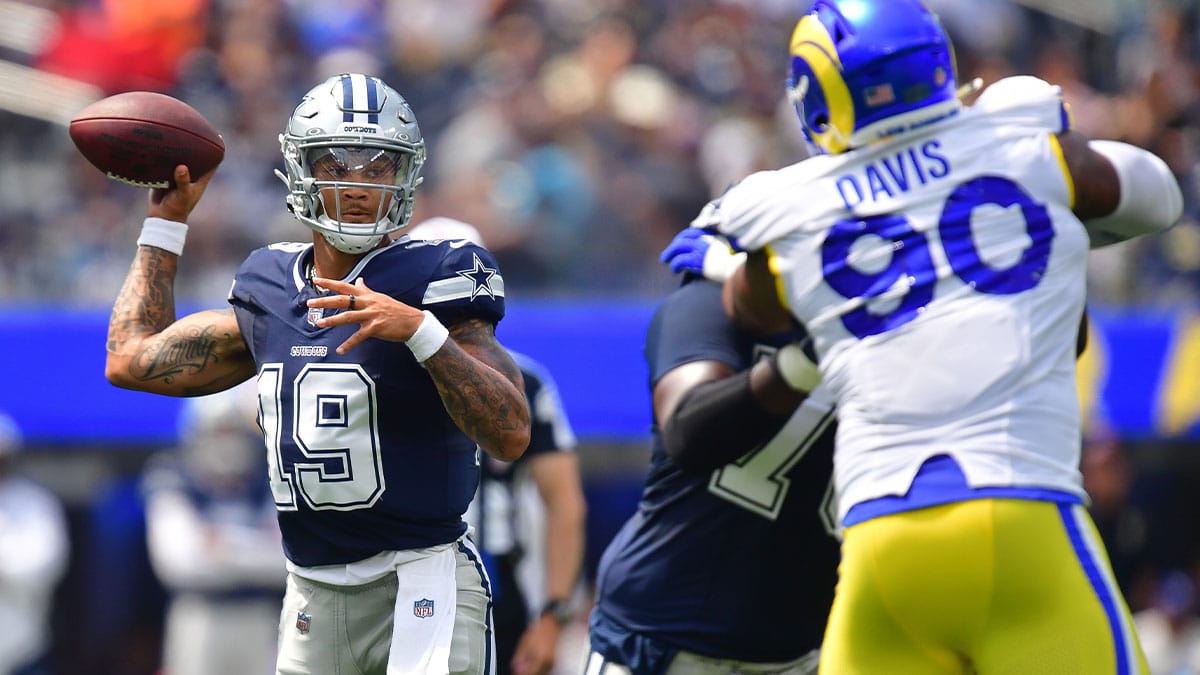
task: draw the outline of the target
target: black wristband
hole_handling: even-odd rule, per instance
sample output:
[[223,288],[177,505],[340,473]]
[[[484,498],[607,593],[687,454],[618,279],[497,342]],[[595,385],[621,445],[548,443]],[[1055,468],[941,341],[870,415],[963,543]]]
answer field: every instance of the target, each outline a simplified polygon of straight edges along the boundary
[[707,472],[729,463],[764,444],[780,431],[791,415],[775,415],[765,409],[752,392],[750,384],[750,369],[725,378],[698,385],[688,392],[660,431],[664,449],[680,468],[689,472]]
[[549,616],[556,620],[559,624],[565,624],[570,622],[574,618],[574,613],[568,601],[560,599],[552,599],[547,601],[540,612],[540,616]]

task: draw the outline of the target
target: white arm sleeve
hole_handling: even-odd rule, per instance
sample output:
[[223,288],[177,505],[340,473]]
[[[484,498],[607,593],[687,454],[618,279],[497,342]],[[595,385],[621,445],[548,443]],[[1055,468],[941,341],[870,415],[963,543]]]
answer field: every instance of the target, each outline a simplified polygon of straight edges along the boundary
[[1164,230],[1176,223],[1182,214],[1183,204],[1181,190],[1175,177],[1162,159],[1148,151],[1123,142],[1100,140],[1089,141],[1089,147],[1107,158],[1116,170],[1120,185],[1120,198],[1116,209],[1109,215],[1084,222],[1091,238],[1093,248]]

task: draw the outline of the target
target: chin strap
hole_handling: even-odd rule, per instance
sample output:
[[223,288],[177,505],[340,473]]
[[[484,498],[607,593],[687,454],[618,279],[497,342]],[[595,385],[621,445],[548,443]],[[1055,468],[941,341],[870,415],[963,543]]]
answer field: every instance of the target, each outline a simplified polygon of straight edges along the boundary
[[367,252],[375,248],[379,243],[383,239],[384,235],[372,235],[361,244],[352,243],[346,239],[349,237],[360,238],[365,235],[347,235],[329,232],[325,230],[317,230],[324,237],[329,244],[339,251],[346,254],[355,255]]

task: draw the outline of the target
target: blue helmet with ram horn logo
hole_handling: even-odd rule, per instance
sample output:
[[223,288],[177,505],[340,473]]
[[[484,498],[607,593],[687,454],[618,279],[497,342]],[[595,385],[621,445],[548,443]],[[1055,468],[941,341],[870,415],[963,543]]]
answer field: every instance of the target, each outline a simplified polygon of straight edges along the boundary
[[919,0],[817,0],[796,25],[790,42],[791,72],[787,88],[809,141],[825,153],[836,154],[943,119],[959,110],[953,47],[937,16]]

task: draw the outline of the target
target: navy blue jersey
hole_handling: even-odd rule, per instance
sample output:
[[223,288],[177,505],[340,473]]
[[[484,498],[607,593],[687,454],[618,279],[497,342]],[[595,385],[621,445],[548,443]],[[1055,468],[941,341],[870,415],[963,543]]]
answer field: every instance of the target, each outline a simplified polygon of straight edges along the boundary
[[[544,453],[572,450],[577,446],[577,440],[559,396],[557,385],[552,376],[541,363],[521,353],[509,350],[510,354],[521,371],[524,379],[524,391],[531,410],[530,442],[525,452],[517,462]],[[490,470],[484,470],[484,480],[511,480],[513,471],[517,463],[496,462]]]
[[468,513],[468,519],[475,528],[476,541],[485,554],[496,556],[519,552],[522,547],[520,527],[517,522],[522,505],[517,491],[523,486],[518,483],[518,468],[533,457],[554,452],[575,452],[577,440],[561,401],[555,381],[543,365],[528,356],[508,350],[523,374],[525,395],[531,410],[530,442],[523,456],[514,462],[507,462],[484,456],[481,475],[481,489],[472,508]]
[[[260,415],[269,455],[270,478],[288,559],[301,566],[350,563],[383,551],[419,548],[453,541],[466,530],[462,517],[478,483],[477,445],[456,426],[445,410],[430,376],[402,343],[369,339],[343,356],[334,350],[358,328],[357,324],[319,329],[314,322],[322,314],[341,310],[308,309],[306,301],[322,292],[308,281],[312,244],[284,243],[253,251],[239,270],[230,297],[243,336],[259,369]],[[404,239],[365,255],[343,280],[350,283],[361,277],[368,287],[417,308],[431,310],[445,325],[473,317],[496,323],[504,314],[503,280],[489,251],[464,241],[417,241]]]
[[[796,659],[819,646],[834,592],[838,546],[829,529],[828,506],[833,447],[832,412],[827,406],[814,406],[815,411],[800,410],[774,440],[737,461],[707,474],[688,474],[680,470],[663,450],[660,435],[655,428],[651,465],[638,509],[610,543],[601,560],[591,630],[592,649],[640,674],[660,672],[679,649],[717,658],[757,662],[776,662]],[[660,305],[649,327],[645,349],[653,386],[665,373],[685,363],[714,359],[740,372],[794,337],[758,341],[739,331],[723,313],[718,285],[699,280],[680,287]]]

